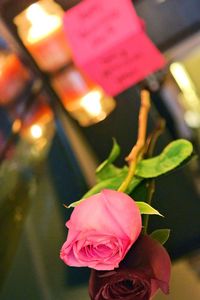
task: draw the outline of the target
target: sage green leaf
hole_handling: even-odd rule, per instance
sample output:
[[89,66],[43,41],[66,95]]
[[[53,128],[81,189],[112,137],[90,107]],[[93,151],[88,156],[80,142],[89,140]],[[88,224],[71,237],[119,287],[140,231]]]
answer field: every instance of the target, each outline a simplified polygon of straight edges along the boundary
[[156,240],[163,245],[165,244],[168,239],[170,235],[170,229],[160,229],[153,231],[150,236],[155,240]]
[[158,212],[160,211],[158,211],[151,206],[145,202],[135,202],[137,205],[139,209],[141,214],[154,215],[158,215],[164,217]]
[[152,158],[143,160],[139,162],[137,166],[136,175],[141,177],[144,178],[154,178],[164,174],[176,168],[185,160],[190,156],[192,155],[193,149],[192,143],[188,141],[183,139],[179,139],[170,143],[163,151],[160,155],[157,156]]
[[113,146],[108,158],[102,163],[99,166],[96,171],[96,176],[98,181],[105,179],[109,177],[113,177],[117,175],[118,175],[121,170],[113,165],[111,165],[116,159],[119,156],[120,152],[120,147],[114,138],[113,139]]

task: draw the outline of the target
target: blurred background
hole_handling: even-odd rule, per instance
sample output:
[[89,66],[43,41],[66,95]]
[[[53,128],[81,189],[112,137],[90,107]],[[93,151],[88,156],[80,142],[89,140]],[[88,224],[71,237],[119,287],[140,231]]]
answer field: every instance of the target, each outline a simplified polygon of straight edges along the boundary
[[[51,0],[24,0],[20,1],[4,0],[0,2],[0,300],[15,300],[87,299],[87,285],[89,270],[83,269],[67,268],[59,258],[60,249],[66,238],[67,232],[64,225],[70,212],[62,206],[79,199],[95,182],[94,172],[97,165],[107,157],[112,146],[112,138],[114,136],[123,149],[117,164],[121,166],[125,157],[129,152],[136,140],[140,90],[144,86],[151,92],[152,104],[149,120],[149,132],[154,127],[159,116],[166,120],[166,130],[158,142],[156,153],[160,152],[167,143],[176,138],[186,138],[193,142],[197,156],[200,150],[200,0],[138,0],[133,2],[138,14],[145,22],[148,35],[166,57],[167,63],[165,68],[157,72],[113,98],[74,65],[69,46],[63,32],[62,18],[65,11],[79,2],[72,0],[55,1]],[[171,236],[166,245],[173,261],[173,269],[170,300],[200,299],[200,182],[199,161],[196,157],[185,168],[158,180],[153,204],[167,217],[161,220],[156,217],[151,217],[150,228],[171,228]],[[156,299],[168,299],[159,294]]]

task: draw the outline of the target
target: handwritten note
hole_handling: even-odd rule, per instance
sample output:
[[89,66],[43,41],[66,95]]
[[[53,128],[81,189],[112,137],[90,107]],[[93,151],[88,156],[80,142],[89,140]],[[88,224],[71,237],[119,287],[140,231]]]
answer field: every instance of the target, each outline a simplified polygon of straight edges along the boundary
[[153,72],[163,67],[165,62],[163,57],[147,36],[143,30],[144,27],[140,19],[137,15],[132,4],[131,0],[103,0],[99,1],[93,0],[83,0],[82,2],[66,12],[64,18],[64,28],[68,40],[72,50],[75,63],[92,79],[102,86],[108,94],[115,96],[132,85],[140,81]]

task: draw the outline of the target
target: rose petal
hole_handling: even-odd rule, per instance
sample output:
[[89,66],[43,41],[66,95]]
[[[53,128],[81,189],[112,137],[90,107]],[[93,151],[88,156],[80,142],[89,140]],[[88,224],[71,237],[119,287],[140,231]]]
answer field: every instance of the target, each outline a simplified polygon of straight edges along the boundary
[[[167,294],[169,291],[169,283],[171,267],[171,262],[168,254],[164,247],[159,243],[148,236],[140,236],[137,242],[133,246],[123,263],[128,266],[129,264],[133,267],[137,267],[141,269],[143,268],[145,272],[147,272],[155,282],[153,283],[152,287],[152,295],[154,295],[157,288],[161,288],[162,291]],[[134,253],[134,255],[131,254]]]
[[[89,293],[92,300],[112,299],[109,295],[111,288],[116,293],[120,294],[114,299],[136,299],[147,300],[151,298],[160,287],[164,293],[167,293],[169,289],[169,284],[171,264],[169,256],[164,247],[154,240],[147,236],[140,236],[136,242],[132,247],[125,258],[120,264],[119,268],[113,271],[109,271],[100,272],[92,269],[89,285]],[[127,297],[124,296],[124,290],[126,287],[122,288],[122,286],[119,287],[117,282],[127,280],[135,282],[140,282],[142,283],[133,287],[133,291],[127,291]],[[140,290],[143,285],[144,291]],[[138,297],[135,296],[138,290]]]
[[76,231],[95,230],[99,232],[107,234],[111,234],[122,238],[129,237],[133,240],[137,238],[141,230],[141,216],[138,208],[132,198],[127,195],[123,193],[117,192],[113,190],[104,190],[100,193],[92,196],[87,199],[78,205],[74,210],[69,221],[66,224],[69,229],[72,228],[78,230]]
[[74,209],[70,219],[66,224],[69,229],[67,240],[62,247],[60,256],[67,265],[74,266],[86,266],[94,268],[98,270],[112,270],[117,267],[139,235],[142,227],[141,220],[141,216],[138,208],[134,201],[126,194],[111,190],[105,190],[100,193],[89,198],[84,201]]

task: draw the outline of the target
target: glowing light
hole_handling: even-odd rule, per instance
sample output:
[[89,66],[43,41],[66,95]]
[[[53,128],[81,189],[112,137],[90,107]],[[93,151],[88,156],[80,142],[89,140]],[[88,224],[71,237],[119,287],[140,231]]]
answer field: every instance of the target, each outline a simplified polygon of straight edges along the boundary
[[81,99],[80,104],[91,116],[95,117],[99,116],[103,117],[102,114],[104,114],[101,103],[102,93],[101,91],[97,90],[90,92]]
[[22,124],[20,119],[16,119],[13,124],[12,127],[13,134],[14,133],[18,133],[20,131]]
[[5,56],[1,54],[0,55],[0,78],[3,74],[3,68],[5,61]]
[[185,116],[184,114],[184,118],[188,126],[192,128],[199,128],[200,126],[200,114],[199,112],[191,111],[186,111]]
[[42,137],[43,133],[43,131],[40,125],[35,124],[31,126],[30,131],[31,135],[34,139],[38,139]]
[[170,70],[180,88],[183,90],[190,88],[193,88],[193,85],[189,76],[184,66],[179,63],[173,63],[172,65],[171,63]]
[[29,31],[27,38],[28,43],[33,43],[42,39],[46,37],[52,32],[56,30],[60,27],[62,26],[62,20],[60,16],[48,14],[45,10],[40,4],[36,3],[34,3],[27,8],[26,12],[26,16],[32,25],[32,26]]
[[174,63],[170,65],[170,70],[173,76],[177,83],[183,94],[188,106],[193,110],[199,110],[200,108],[200,101],[195,89],[195,87],[187,71],[184,66],[180,63]]

